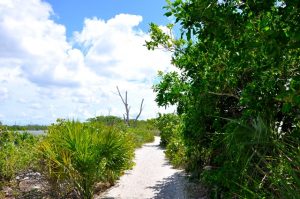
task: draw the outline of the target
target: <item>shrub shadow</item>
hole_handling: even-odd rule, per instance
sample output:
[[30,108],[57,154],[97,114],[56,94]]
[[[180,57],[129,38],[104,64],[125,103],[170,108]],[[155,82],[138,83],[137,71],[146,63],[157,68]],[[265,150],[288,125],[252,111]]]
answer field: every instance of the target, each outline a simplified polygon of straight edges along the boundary
[[147,188],[154,189],[155,194],[154,199],[207,199],[207,191],[200,185],[195,184],[189,181],[185,173],[182,171],[183,172],[178,172],[169,177],[164,179],[158,183],[154,186]]

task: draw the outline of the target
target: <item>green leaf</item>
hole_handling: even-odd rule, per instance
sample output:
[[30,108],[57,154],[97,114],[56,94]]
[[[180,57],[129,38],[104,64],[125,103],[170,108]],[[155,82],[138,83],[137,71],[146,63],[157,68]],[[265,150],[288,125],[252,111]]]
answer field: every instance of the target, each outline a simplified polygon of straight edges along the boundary
[[285,113],[289,113],[291,111],[292,107],[293,106],[289,103],[284,103],[282,109],[283,112]]
[[173,4],[174,7],[176,7],[183,1],[181,0],[175,0],[175,2]]
[[170,17],[172,14],[172,12],[168,12],[164,14],[165,16]]

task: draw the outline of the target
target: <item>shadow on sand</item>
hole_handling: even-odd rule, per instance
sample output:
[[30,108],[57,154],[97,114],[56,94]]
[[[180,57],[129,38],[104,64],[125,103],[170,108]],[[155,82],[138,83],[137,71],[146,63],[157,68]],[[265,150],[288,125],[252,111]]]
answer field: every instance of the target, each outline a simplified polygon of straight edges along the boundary
[[183,171],[182,172],[178,172],[169,177],[164,179],[158,183],[154,186],[148,188],[154,189],[155,194],[154,199],[204,199],[208,198],[206,190],[199,186],[189,181]]

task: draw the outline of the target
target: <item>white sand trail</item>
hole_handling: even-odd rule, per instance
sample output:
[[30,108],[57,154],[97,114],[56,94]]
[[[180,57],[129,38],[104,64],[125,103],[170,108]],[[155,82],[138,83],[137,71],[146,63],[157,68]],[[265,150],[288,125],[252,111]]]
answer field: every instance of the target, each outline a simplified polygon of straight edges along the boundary
[[136,164],[132,170],[126,172],[120,179],[115,186],[111,188],[104,193],[98,198],[105,199],[148,199],[152,198],[157,199],[175,199],[198,198],[206,198],[202,196],[194,197],[196,196],[191,197],[188,190],[190,190],[187,186],[188,183],[185,174],[182,170],[174,169],[172,167],[165,158],[164,150],[159,147],[160,138],[155,136],[155,141],[152,143],[146,144],[141,148],[136,150],[135,157],[135,162]]

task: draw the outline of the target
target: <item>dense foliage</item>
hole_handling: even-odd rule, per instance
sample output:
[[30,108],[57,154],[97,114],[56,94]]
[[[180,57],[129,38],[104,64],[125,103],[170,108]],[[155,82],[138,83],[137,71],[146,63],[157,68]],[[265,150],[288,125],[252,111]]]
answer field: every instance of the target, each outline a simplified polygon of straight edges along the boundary
[[180,122],[180,118],[175,114],[159,114],[159,116],[156,123],[158,130],[159,128],[161,140],[160,143],[161,146],[165,147],[170,143],[172,138],[175,137],[178,132],[178,130]]
[[161,146],[166,148],[165,153],[167,157],[170,161],[175,167],[182,167],[184,166],[186,161],[185,156],[185,152],[186,152],[183,140],[181,128],[182,126],[182,121],[180,117],[178,115],[168,113],[170,114],[159,114],[159,116],[156,120],[156,125],[160,132],[161,141],[160,144]]
[[[153,87],[157,94],[156,102],[161,106],[177,105],[179,114],[183,120],[182,132],[184,144],[186,148],[187,170],[211,185],[213,197],[262,198],[298,198],[300,191],[300,53],[300,2],[295,0],[275,1],[251,1],[227,0],[223,1],[199,0],[176,0],[168,2],[166,7],[167,11],[165,15],[174,17],[182,37],[178,39],[161,30],[156,24],[151,24],[151,41],[146,42],[148,49],[153,49],[159,46],[169,49],[173,52],[172,62],[182,72],[159,73],[161,82]],[[167,27],[171,29],[173,25]]]

